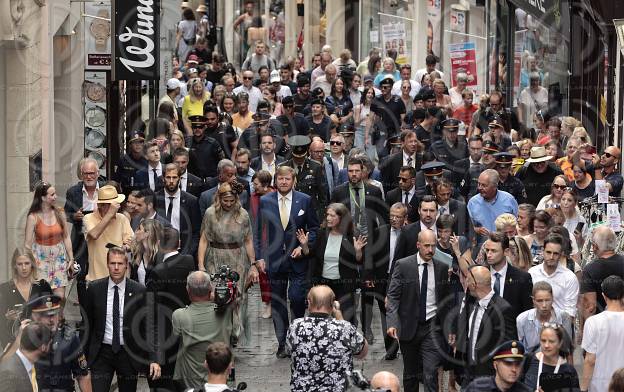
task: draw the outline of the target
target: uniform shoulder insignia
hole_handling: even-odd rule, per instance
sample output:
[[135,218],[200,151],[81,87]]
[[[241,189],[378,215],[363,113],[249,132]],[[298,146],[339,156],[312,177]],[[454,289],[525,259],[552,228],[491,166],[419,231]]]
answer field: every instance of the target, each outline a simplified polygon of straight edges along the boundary
[[82,353],[78,358],[78,364],[81,370],[87,370],[88,366],[88,363],[86,357],[84,353]]

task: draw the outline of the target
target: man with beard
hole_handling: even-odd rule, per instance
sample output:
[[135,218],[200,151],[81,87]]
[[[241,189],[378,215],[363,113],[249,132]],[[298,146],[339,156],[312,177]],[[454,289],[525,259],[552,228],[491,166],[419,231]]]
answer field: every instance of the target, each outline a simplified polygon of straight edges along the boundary
[[219,120],[219,111],[217,107],[209,101],[204,106],[204,117],[206,122],[205,135],[218,141],[221,145],[222,150],[224,151],[226,157],[232,157],[234,150],[235,152],[237,141],[237,136],[232,126],[226,123],[221,123]]
[[284,139],[285,135],[285,130],[279,121],[271,118],[270,109],[270,102],[263,100],[258,103],[258,110],[253,117],[254,121],[251,126],[244,130],[239,139],[237,148],[245,148],[250,151],[252,159],[257,157],[261,154],[260,138],[263,133],[268,133],[273,135],[277,154],[285,157],[289,151],[289,147]]
[[144,155],[144,147],[145,135],[143,130],[135,130],[130,133],[128,141],[128,152],[124,154],[114,169],[113,180],[120,184],[124,193],[129,194],[132,190],[136,189],[135,185],[136,179],[135,177],[137,172],[141,169],[147,167],[148,163]]
[[425,195],[420,199],[418,211],[419,220],[404,227],[403,228],[396,242],[393,260],[396,260],[417,254],[417,247],[414,238],[417,238],[419,233],[424,230],[431,230],[434,234],[437,233],[436,222],[438,211],[438,206],[435,196],[431,195]]
[[246,181],[249,185],[249,195],[253,192],[252,178],[255,172],[250,166],[251,161],[250,152],[247,148],[243,148],[238,149],[236,154],[235,161],[237,173],[237,177],[241,179]]
[[205,131],[206,125],[204,116],[189,116],[191,123],[191,127],[193,131],[193,136],[187,138],[186,144],[189,149],[189,158],[188,171],[205,181],[216,176],[217,163],[222,159],[226,157],[220,143],[215,139],[206,135]]
[[180,189],[180,169],[174,164],[169,164],[165,166],[164,175],[165,188],[156,194],[156,211],[170,222],[171,226],[180,232],[180,253],[196,256],[198,244],[201,225],[201,217],[198,202],[196,197]]
[[298,113],[305,114],[305,109],[310,103],[312,99],[310,92],[310,81],[308,77],[304,75],[299,75],[297,78],[297,94],[295,94],[293,98],[294,104],[294,111]]
[[284,159],[275,153],[275,136],[266,130],[265,132],[259,135],[260,142],[261,154],[251,160],[250,168],[256,171],[265,170],[269,172],[273,178],[277,167],[284,162]]

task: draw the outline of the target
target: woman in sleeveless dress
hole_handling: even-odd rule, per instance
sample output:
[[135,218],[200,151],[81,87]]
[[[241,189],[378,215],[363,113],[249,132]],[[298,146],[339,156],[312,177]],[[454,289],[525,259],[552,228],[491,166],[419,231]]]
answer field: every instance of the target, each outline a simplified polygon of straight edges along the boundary
[[25,248],[31,250],[35,258],[37,276],[49,283],[54,293],[62,298],[65,298],[65,288],[68,284],[68,274],[73,267],[74,260],[72,250],[69,227],[65,221],[63,209],[55,206],[57,195],[54,187],[50,183],[42,182],[36,187],[33,200],[27,216],[25,239]]

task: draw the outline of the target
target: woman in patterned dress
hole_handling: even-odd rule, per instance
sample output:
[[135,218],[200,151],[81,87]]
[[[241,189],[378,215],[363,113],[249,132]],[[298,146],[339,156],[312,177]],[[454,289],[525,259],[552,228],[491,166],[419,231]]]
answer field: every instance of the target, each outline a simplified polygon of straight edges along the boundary
[[221,265],[226,265],[239,274],[240,278],[238,282],[238,297],[233,310],[233,343],[237,342],[242,335],[247,341],[250,337],[247,320],[247,295],[246,291],[249,282],[258,283],[258,272],[255,266],[255,255],[253,244],[250,218],[246,210],[242,208],[238,196],[242,191],[243,186],[237,183],[231,184],[225,183],[220,186],[216,194],[212,206],[207,209],[203,219],[198,250],[199,269],[212,275]]
[[55,206],[57,195],[54,187],[45,181],[36,186],[33,200],[27,216],[24,247],[32,251],[35,257],[37,273],[38,277],[47,281],[55,294],[64,299],[65,289],[68,283],[68,273],[73,266],[74,261],[69,227],[65,221],[63,209]]

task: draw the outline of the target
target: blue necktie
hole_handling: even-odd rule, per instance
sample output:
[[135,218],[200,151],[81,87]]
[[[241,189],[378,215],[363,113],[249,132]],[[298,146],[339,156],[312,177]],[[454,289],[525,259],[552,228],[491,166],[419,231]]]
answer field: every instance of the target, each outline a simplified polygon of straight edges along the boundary
[[428,271],[428,263],[422,263],[423,268],[420,288],[419,307],[419,323],[423,323],[426,322],[426,313],[427,293]]
[[497,272],[493,275],[495,276],[495,280],[493,289],[495,293],[495,294],[500,296],[500,279],[501,275]]

